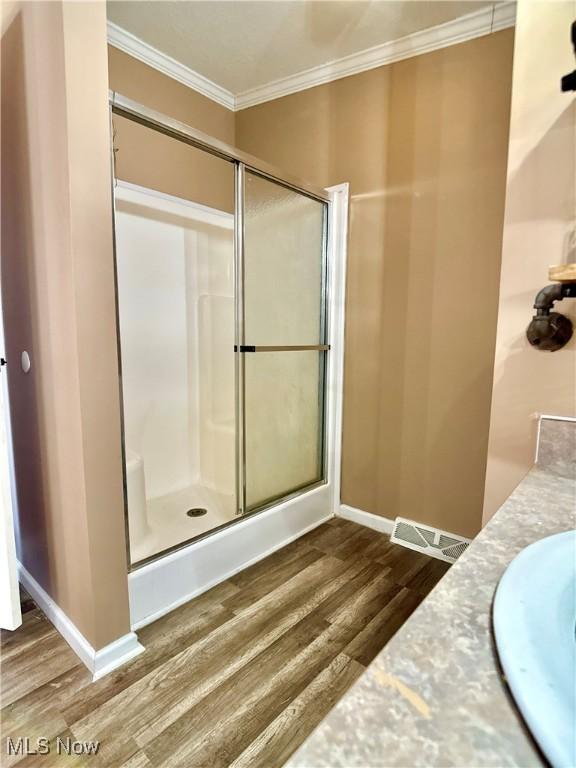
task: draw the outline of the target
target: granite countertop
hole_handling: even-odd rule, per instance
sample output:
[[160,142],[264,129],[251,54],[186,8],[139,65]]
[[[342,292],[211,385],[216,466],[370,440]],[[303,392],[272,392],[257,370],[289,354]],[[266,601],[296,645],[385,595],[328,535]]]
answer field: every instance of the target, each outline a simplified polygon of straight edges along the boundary
[[431,766],[488,767],[547,765],[525,728],[501,676],[492,640],[491,607],[496,585],[510,561],[526,546],[543,537],[574,528],[576,512],[576,422],[541,419],[539,461],[453,567],[286,765],[292,768],[350,767],[374,768]]

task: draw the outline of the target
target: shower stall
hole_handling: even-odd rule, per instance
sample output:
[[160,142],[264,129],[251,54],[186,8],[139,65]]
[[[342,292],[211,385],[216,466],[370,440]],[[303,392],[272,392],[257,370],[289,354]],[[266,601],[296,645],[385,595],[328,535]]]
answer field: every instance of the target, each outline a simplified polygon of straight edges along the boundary
[[234,307],[233,254],[233,216],[118,182],[115,192],[116,253],[123,402],[128,529],[131,563],[137,564],[233,520],[237,511],[235,491]]
[[114,168],[114,205],[118,335],[130,597],[133,627],[141,626],[331,517],[338,507],[347,186],[318,190],[179,122],[112,93],[111,104]]

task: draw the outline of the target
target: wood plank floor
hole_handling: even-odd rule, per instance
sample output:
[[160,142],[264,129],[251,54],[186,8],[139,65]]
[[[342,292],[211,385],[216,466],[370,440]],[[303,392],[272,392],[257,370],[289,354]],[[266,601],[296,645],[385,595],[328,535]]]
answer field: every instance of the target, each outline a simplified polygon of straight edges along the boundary
[[[388,536],[336,518],[138,632],[147,651],[135,660],[93,684],[86,670],[33,602],[26,604],[23,625],[15,632],[1,633],[1,766],[103,766],[133,768],[156,766],[276,768],[282,766],[448,569],[444,563],[389,543]],[[7,737],[50,737],[53,750],[58,737],[101,742],[97,756],[41,755],[24,757],[7,756]]]

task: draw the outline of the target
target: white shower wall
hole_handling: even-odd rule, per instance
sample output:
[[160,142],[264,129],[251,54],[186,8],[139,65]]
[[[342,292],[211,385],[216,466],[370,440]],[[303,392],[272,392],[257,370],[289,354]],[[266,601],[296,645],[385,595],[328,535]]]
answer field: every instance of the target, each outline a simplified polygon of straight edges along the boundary
[[[132,560],[141,559],[233,519],[235,512],[235,460],[233,215],[122,183],[116,190],[116,249],[124,411],[125,448],[143,458],[147,517],[152,531],[145,538],[131,537]],[[192,506],[207,507],[209,514],[204,518],[186,518],[186,509]]]

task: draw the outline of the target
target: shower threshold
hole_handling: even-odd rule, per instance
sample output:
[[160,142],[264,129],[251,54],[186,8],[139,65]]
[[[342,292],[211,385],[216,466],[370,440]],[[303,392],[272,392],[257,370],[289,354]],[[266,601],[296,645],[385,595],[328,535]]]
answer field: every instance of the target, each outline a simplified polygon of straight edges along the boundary
[[[149,532],[137,541],[130,541],[131,560],[133,564],[159,554],[191,539],[195,538],[230,522],[235,519],[235,498],[233,493],[225,494],[201,485],[192,485],[160,497],[147,500],[146,507]],[[190,516],[188,512],[194,509],[206,509],[206,513],[198,516]]]

